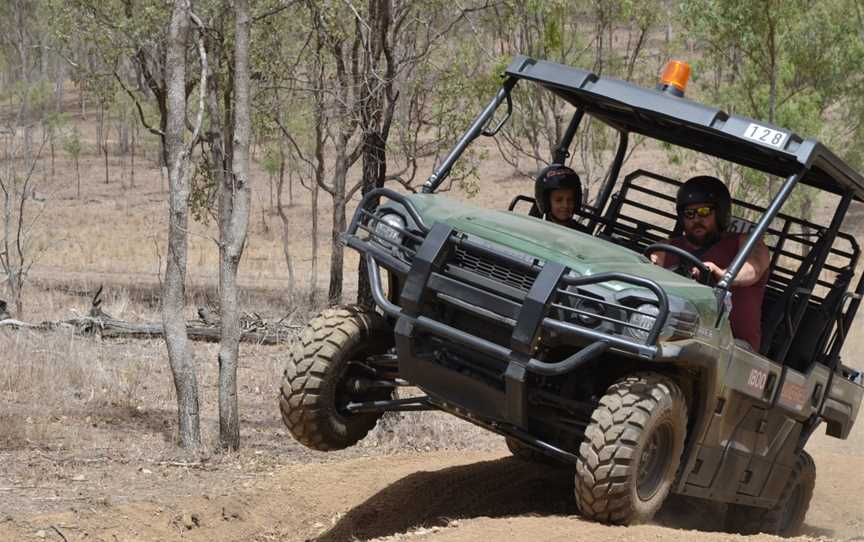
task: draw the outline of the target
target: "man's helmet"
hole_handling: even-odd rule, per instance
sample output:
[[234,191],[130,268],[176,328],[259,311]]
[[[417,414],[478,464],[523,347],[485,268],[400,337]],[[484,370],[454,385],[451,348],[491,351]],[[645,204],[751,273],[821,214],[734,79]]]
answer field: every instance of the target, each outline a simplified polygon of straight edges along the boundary
[[561,164],[553,163],[542,170],[535,181],[535,199],[537,207],[542,215],[550,213],[549,195],[552,190],[561,189],[573,189],[577,208],[581,207],[582,199],[582,185],[581,180],[577,173],[568,167]]
[[719,230],[725,231],[731,220],[731,197],[729,191],[722,181],[712,176],[703,175],[691,178],[678,189],[676,200],[676,210],[679,217],[687,206],[694,204],[710,204],[714,206]]

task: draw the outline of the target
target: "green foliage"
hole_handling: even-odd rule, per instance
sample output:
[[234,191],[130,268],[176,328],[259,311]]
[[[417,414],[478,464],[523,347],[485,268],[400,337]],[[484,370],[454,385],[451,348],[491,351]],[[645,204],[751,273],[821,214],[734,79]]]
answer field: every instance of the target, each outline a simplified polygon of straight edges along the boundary
[[77,126],[73,126],[73,127],[62,140],[62,147],[65,152],[67,152],[76,162],[85,151],[85,145],[81,138],[81,134]]
[[263,155],[259,162],[260,165],[268,175],[268,176],[273,177],[279,173],[282,161],[278,145],[271,143],[264,147]]
[[[686,0],[680,3],[680,19],[690,40],[701,48],[702,58],[694,64],[694,73],[702,75],[694,80],[691,91],[697,98],[730,112],[790,128],[804,137],[813,137],[829,143],[838,152],[860,166],[858,138],[846,138],[851,126],[860,126],[862,115],[859,105],[864,94],[860,89],[858,73],[864,60],[864,43],[861,38],[859,21],[848,14],[855,12],[857,3],[845,0],[820,0],[812,2],[802,0],[754,2],[743,0]],[[737,167],[725,172],[739,195],[765,202],[779,182],[757,172]],[[794,194],[784,209],[788,212],[799,213],[810,208],[813,191],[803,190]]]

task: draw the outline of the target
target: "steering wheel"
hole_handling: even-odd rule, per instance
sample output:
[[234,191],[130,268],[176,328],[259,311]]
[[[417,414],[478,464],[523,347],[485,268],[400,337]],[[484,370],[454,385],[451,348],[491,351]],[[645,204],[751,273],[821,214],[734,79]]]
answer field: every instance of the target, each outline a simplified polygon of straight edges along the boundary
[[704,263],[691,253],[681,248],[669,244],[659,243],[649,245],[643,250],[643,254],[647,257],[656,252],[667,252],[676,255],[679,259],[679,263],[670,270],[688,278],[693,278],[690,271],[694,267],[698,270],[698,274],[695,280],[701,284],[710,285],[713,281],[713,275]]

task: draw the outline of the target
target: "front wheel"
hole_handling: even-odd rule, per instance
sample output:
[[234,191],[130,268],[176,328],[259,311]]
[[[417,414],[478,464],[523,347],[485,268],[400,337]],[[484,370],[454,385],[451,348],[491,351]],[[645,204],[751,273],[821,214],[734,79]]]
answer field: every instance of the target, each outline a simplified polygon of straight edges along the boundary
[[661,375],[646,373],[626,377],[610,386],[593,413],[578,455],[575,479],[575,497],[581,513],[586,518],[607,523],[628,525],[647,522],[654,516],[670,492],[679,464],[684,444],[687,424],[687,407],[680,388],[671,380]]
[[326,309],[309,323],[293,346],[282,380],[280,406],[283,422],[297,441],[312,449],[326,451],[342,449],[353,445],[366,436],[381,417],[380,413],[349,413],[344,410],[348,403],[392,399],[392,388],[371,388],[358,393],[354,385],[359,377],[368,376],[369,367],[364,363],[369,357],[385,353],[393,344],[393,334],[383,317],[374,311],[352,306]]
[[802,451],[797,458],[796,463],[777,504],[771,508],[761,508],[735,504],[730,504],[727,510],[726,521],[726,531],[749,535],[760,533],[776,534],[785,537],[797,535],[802,527],[815,487],[815,462],[807,452]]

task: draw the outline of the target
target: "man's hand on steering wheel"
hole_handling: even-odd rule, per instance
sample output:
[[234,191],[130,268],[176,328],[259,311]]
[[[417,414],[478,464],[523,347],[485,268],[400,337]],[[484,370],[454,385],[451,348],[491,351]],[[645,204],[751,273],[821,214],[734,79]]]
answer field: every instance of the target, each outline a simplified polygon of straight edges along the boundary
[[715,277],[721,277],[725,270],[722,270],[712,262],[704,263],[691,253],[679,247],[673,245],[661,243],[656,243],[645,248],[643,252],[644,256],[649,257],[656,252],[669,253],[679,257],[679,263],[671,270],[683,276],[694,279],[703,284],[710,285],[716,281]]
[[721,268],[714,263],[709,261],[710,262],[703,262],[704,266],[708,269],[711,274],[711,278],[715,283],[720,281],[726,272],[726,269]]

